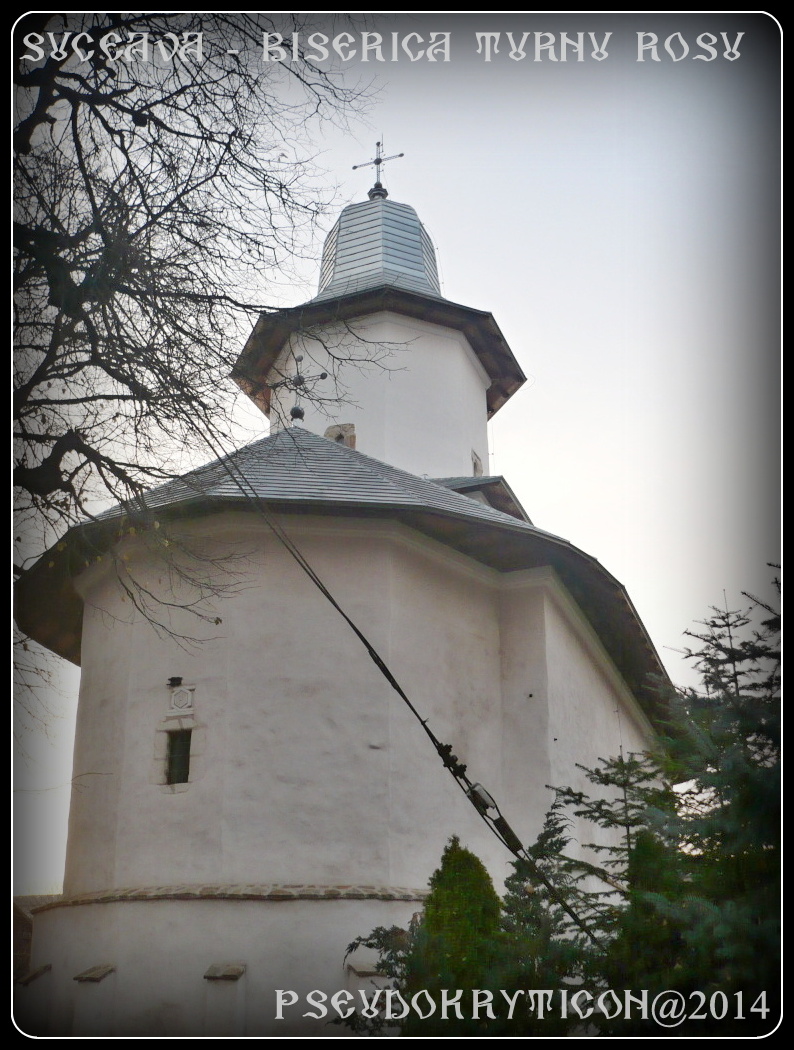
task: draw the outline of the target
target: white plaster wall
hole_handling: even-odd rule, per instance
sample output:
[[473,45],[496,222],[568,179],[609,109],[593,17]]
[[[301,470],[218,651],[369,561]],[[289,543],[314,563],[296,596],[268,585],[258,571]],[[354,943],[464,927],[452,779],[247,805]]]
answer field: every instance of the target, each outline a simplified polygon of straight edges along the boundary
[[[470,779],[486,783],[494,796],[502,796],[502,714],[497,580],[495,574],[416,536],[408,549],[395,548],[392,565],[392,641],[388,662],[395,676],[433,732],[467,765]],[[432,872],[450,835],[456,834],[485,861],[497,882],[508,873],[509,856],[480,820],[435,753],[431,743],[400,699],[394,694],[389,698],[394,756],[390,806],[391,841],[395,859],[394,868],[406,879],[418,861],[420,871]]]
[[521,571],[508,574],[502,579],[500,599],[501,668],[504,715],[503,723],[504,815],[524,843],[532,843],[542,827],[544,817],[554,795],[544,787],[550,782],[550,763],[547,743],[549,727],[549,673],[546,650],[545,593],[548,582],[547,575]]
[[[601,788],[589,782],[579,765],[591,768],[598,766],[600,759],[617,758],[622,748],[624,755],[645,750],[654,742],[652,729],[591,628],[565,591],[559,586],[544,593],[545,623],[549,677],[549,716],[546,743],[549,759],[549,783],[558,787],[571,787],[597,797]],[[573,827],[574,841],[581,846],[594,840],[593,828],[580,819]]]
[[[173,626],[204,636],[203,645],[181,647],[134,616],[105,561],[77,581],[86,599],[81,693],[65,893],[137,887],[266,883],[424,887],[453,833],[484,860],[498,886],[510,870],[508,853],[488,830],[442,765],[421,727],[370,660],[359,641],[254,514],[225,512],[184,527],[209,555],[238,551],[240,579],[236,592],[212,603],[219,622],[198,626],[178,610]],[[428,724],[498,801],[505,816],[526,843],[532,843],[551,799],[546,784],[583,786],[577,764],[645,746],[648,729],[592,631],[550,569],[499,574],[394,522],[297,517],[281,521],[346,612],[361,626]],[[44,913],[36,921],[34,965],[52,961],[54,970],[31,996],[54,988],[53,1025],[112,1032],[214,1032],[227,1023],[265,1032],[267,999],[275,987],[338,987],[340,959],[349,940],[386,922],[383,902],[156,902],[76,906]],[[158,744],[169,703],[167,678],[177,675],[196,690],[190,784],[170,787],[157,781],[164,764]],[[135,537],[119,548],[125,567],[150,587],[172,586],[165,566],[154,563]],[[237,960],[249,964],[244,993],[208,992],[201,975],[212,962]],[[117,965],[117,974],[96,986],[75,985],[73,974],[104,961]]]
[[[294,337],[279,360],[270,382],[278,375],[294,375],[293,354],[303,354],[302,372],[312,375],[327,370],[331,377],[314,385],[312,393],[329,401],[320,404],[301,398],[306,417],[303,426],[322,436],[332,424],[354,423],[357,450],[415,474],[433,477],[473,475],[471,451],[477,452],[486,473],[488,461],[486,392],[490,381],[464,336],[455,330],[394,314],[383,312],[353,321],[353,332],[328,328],[323,337],[326,346],[304,336]],[[272,398],[271,425],[276,428],[281,420],[289,420],[289,411],[295,401],[294,393],[276,390]],[[343,358],[338,368],[331,354]]]
[[[345,962],[345,950],[355,936],[367,934],[378,925],[405,927],[420,906],[417,902],[379,901],[158,901],[95,904],[47,911],[37,915],[33,965],[52,962],[52,971],[21,990],[17,1016],[26,1031],[39,1035],[164,1036],[209,1035],[244,1036],[312,1034],[323,1037],[345,1036],[349,1030],[325,1023],[335,1014],[330,1005],[325,1019],[303,1018],[303,1013],[317,1008],[306,1001],[307,993],[317,988],[329,995],[363,985]],[[245,963],[246,973],[237,981],[207,981],[203,975],[213,963]],[[112,964],[117,969],[99,983],[75,982],[73,977],[99,964]],[[297,991],[300,1001],[277,1018],[277,989]]]
[[[105,576],[94,570],[80,582],[86,598],[81,697],[65,893],[189,882],[299,882],[425,885],[450,834],[459,834],[504,876],[507,858],[441,764],[419,724],[385,680],[347,626],[254,515],[225,515],[200,525],[205,544],[235,534],[245,557],[246,582],[233,597],[215,603],[222,624],[202,628],[209,638],[191,652],[155,635],[147,622],[124,622],[130,607]],[[360,624],[433,729],[495,796],[502,790],[503,744],[497,575],[405,529],[373,522],[303,521],[290,528],[308,559],[351,617]],[[193,687],[200,753],[191,756],[191,783],[171,788],[156,781],[164,769],[161,728],[168,709],[167,679],[177,674]],[[131,543],[126,566],[151,585],[160,568],[147,572]]]

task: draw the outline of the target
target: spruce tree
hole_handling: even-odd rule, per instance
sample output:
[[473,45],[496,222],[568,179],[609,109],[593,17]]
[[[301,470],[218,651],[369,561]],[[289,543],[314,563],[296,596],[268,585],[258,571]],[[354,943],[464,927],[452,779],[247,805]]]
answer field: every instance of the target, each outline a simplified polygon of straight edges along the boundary
[[700,669],[705,687],[702,694],[691,691],[680,700],[678,721],[687,731],[670,737],[668,751],[671,771],[688,786],[681,794],[678,825],[681,855],[686,861],[690,892],[683,901],[659,901],[659,908],[684,924],[687,949],[700,963],[701,990],[710,998],[715,992],[728,998],[731,1017],[739,1008],[746,1019],[727,1026],[727,1021],[704,1024],[700,1031],[731,1035],[763,1034],[772,1030],[779,1015],[780,955],[780,740],[781,736],[779,614],[770,604],[746,595],[754,604],[744,612],[714,609],[699,631],[689,634],[700,646],[688,653]]
[[[555,992],[554,1007],[541,1019],[524,1002],[511,1019],[472,1021],[406,1018],[401,1033],[415,1035],[759,1036],[774,1031],[780,1012],[780,618],[772,605],[747,595],[753,606],[744,612],[717,609],[689,636],[699,644],[687,653],[701,672],[703,688],[661,697],[669,714],[665,734],[653,754],[619,756],[585,772],[593,792],[560,788],[537,841],[525,851],[530,861],[517,860],[501,909],[484,866],[453,838],[432,881],[423,919],[411,931],[379,930],[355,943],[380,949],[382,971],[394,977],[405,998],[424,988],[437,1000],[441,989],[549,989]],[[649,1007],[659,993],[677,992],[688,1016],[679,1024],[661,1026],[652,1014],[595,1011],[587,1020],[559,1011],[560,995],[585,990],[595,999],[608,989],[646,996]],[[592,861],[569,855],[568,812],[592,825]]]
[[[506,891],[502,904],[503,953],[501,971],[501,986],[511,994],[517,991],[546,990],[576,992],[592,972],[593,942],[561,906],[561,901],[583,918],[588,928],[595,928],[592,911],[603,904],[587,885],[592,879],[592,868],[567,857],[569,819],[562,799],[558,797],[546,815],[544,826],[535,843],[526,850],[532,864],[518,860],[506,882]],[[575,1017],[562,1017],[557,1002],[546,1010],[526,999],[503,1026],[504,1034],[553,1037],[572,1033],[582,1023]],[[555,887],[553,896],[549,891],[546,882]]]
[[[779,1015],[780,953],[780,686],[779,615],[770,605],[748,595],[754,606],[743,612],[716,609],[691,637],[700,644],[688,653],[701,673],[703,688],[667,698],[670,713],[667,736],[653,755],[613,759],[586,773],[598,790],[593,796],[563,788],[556,800],[593,825],[601,867],[585,866],[602,886],[585,894],[580,907],[606,950],[590,954],[581,980],[590,988],[647,990],[650,999],[668,989],[682,994],[689,1018],[675,1027],[675,1035],[755,1036],[773,1031]],[[658,1035],[664,1032],[653,1019],[593,1018],[592,1025],[601,1035]]]

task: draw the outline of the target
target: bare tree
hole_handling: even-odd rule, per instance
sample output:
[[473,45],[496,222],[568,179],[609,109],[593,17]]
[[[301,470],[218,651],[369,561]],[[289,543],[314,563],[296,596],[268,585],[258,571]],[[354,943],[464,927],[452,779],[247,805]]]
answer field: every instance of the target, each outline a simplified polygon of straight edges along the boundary
[[112,500],[134,506],[146,486],[184,472],[187,450],[199,448],[199,434],[217,449],[229,448],[231,403],[238,389],[228,378],[255,315],[273,306],[264,292],[286,275],[327,204],[312,163],[312,144],[326,119],[339,123],[363,105],[363,95],[293,49],[285,62],[263,61],[263,33],[309,32],[293,15],[279,21],[257,14],[28,14],[16,30],[15,239],[16,332],[15,391],[18,570],[22,572],[69,527]]

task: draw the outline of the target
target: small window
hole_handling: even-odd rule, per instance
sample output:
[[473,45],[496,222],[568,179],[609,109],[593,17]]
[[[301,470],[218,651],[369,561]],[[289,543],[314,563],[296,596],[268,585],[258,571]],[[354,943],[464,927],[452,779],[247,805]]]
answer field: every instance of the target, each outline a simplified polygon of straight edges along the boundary
[[189,777],[191,736],[192,729],[182,729],[168,732],[168,747],[166,771],[166,784],[172,784],[188,783]]

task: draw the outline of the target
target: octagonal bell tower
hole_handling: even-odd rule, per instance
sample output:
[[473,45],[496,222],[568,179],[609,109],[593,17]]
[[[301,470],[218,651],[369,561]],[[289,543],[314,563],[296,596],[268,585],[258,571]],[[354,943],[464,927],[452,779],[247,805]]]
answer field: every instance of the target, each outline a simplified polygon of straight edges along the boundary
[[[369,191],[368,200],[346,206],[325,241],[317,296],[302,306],[261,316],[237,363],[234,377],[267,416],[274,431],[297,417],[308,428],[412,473],[433,477],[480,475],[488,462],[487,421],[526,379],[491,314],[452,303],[441,294],[433,242],[412,207],[390,200],[380,181]],[[305,397],[304,375],[322,376]]]

